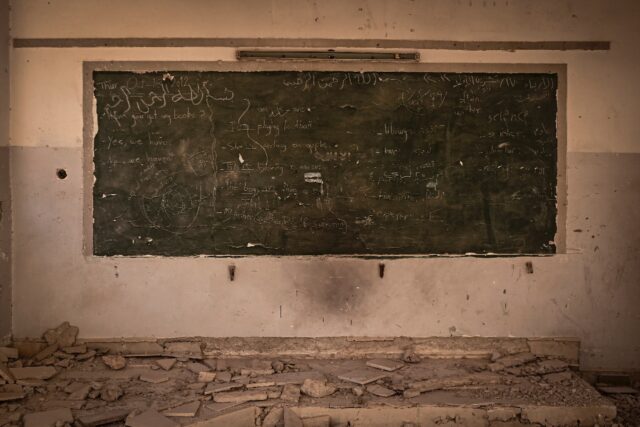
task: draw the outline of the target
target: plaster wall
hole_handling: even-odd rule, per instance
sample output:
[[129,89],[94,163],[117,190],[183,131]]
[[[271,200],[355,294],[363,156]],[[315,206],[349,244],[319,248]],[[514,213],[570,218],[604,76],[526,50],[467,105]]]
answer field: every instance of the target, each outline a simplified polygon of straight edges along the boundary
[[[80,327],[82,337],[265,336],[438,336],[461,335],[498,336],[576,336],[582,340],[584,368],[640,369],[640,238],[636,225],[640,210],[640,168],[639,73],[640,5],[634,1],[396,1],[270,1],[230,2],[142,0],[137,2],[84,0],[80,2],[26,0],[13,3],[12,38],[243,37],[480,40],[611,40],[609,51],[488,51],[420,50],[423,63],[567,63],[567,188],[566,253],[550,257],[522,258],[445,258],[388,260],[384,280],[378,277],[377,261],[342,258],[94,258],[83,254],[83,61],[235,61],[235,49],[220,47],[198,48],[14,48],[11,53],[11,173],[13,193],[13,333],[20,337],[34,336],[65,319]],[[226,266],[236,264],[236,279],[230,283]],[[60,181],[54,172],[65,167],[69,178]],[[533,261],[534,274],[526,274],[525,261]]]

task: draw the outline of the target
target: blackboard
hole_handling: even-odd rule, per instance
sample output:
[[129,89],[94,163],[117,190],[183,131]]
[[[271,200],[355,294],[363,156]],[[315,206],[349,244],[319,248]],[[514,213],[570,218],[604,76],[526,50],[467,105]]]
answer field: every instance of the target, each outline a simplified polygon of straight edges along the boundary
[[334,255],[477,254],[547,254],[556,252],[558,133],[558,77],[557,73],[285,71],[93,71],[92,79],[95,122],[93,145],[93,255]]

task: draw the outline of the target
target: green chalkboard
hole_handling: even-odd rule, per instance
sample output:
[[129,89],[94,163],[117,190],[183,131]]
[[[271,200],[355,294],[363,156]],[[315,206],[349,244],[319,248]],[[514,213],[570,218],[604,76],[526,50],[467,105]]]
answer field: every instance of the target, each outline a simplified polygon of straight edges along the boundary
[[93,145],[95,183],[93,189],[93,254],[98,255],[309,255],[332,254],[371,255],[496,253],[501,254],[546,254],[555,252],[558,142],[556,125],[558,77],[552,73],[333,72],[265,71],[189,71],[147,72],[95,71],[92,78],[98,122]]

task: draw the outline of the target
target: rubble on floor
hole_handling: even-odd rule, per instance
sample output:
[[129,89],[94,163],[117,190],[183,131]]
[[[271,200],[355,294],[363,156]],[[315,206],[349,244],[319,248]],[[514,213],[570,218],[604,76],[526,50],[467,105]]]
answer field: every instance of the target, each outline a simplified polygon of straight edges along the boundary
[[632,385],[598,384],[599,389],[613,397],[605,397],[578,376],[564,360],[538,357],[524,350],[482,359],[421,359],[409,349],[398,360],[381,358],[361,359],[208,359],[198,342],[103,343],[99,345],[77,341],[78,329],[66,322],[44,334],[42,343],[23,343],[17,348],[0,346],[0,427],[37,426],[113,426],[147,427],[178,426],[208,427],[377,426],[475,425],[482,426],[549,425],[631,425],[631,418],[616,418],[616,403],[624,417],[640,416],[638,397]]

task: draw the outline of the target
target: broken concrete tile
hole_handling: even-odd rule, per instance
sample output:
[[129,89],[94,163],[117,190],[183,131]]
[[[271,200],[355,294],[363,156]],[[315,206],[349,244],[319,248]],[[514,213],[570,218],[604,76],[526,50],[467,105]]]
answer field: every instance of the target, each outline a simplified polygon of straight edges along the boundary
[[139,415],[132,417],[127,418],[126,422],[126,426],[133,427],[178,427],[179,424],[154,410],[149,410]]
[[598,386],[597,389],[602,392],[606,394],[637,394],[638,392],[637,390],[631,387],[627,386]]
[[113,402],[119,399],[124,393],[120,387],[116,384],[108,384],[102,388],[100,395],[101,399],[107,402]]
[[57,374],[57,372],[55,368],[48,366],[44,367],[34,367],[14,368],[10,368],[11,373],[15,379],[41,379],[45,380],[50,378]]
[[203,371],[198,374],[198,378],[197,381],[203,383],[209,383],[214,381],[216,377],[216,372]]
[[268,399],[268,395],[266,392],[258,390],[249,390],[247,391],[233,391],[229,392],[215,393],[213,397],[214,401],[224,403],[230,402],[237,403],[253,401],[260,401]]
[[226,382],[230,382],[232,379],[232,374],[226,371],[222,371],[224,372],[217,372],[217,374],[216,378],[220,381]]
[[252,379],[248,376],[234,376],[236,377],[232,377],[232,381],[237,383],[244,384],[248,384],[251,380]]
[[166,371],[171,370],[171,368],[175,365],[176,361],[176,359],[172,358],[168,358],[164,359],[160,359],[155,361],[156,364],[160,367]]
[[105,365],[114,370],[120,370],[125,368],[127,361],[123,356],[119,355],[106,355],[101,358]]
[[4,402],[22,399],[26,396],[23,392],[0,392],[0,402]]
[[140,381],[156,384],[169,381],[169,377],[166,373],[159,371],[150,370],[147,372],[141,373],[139,377]]
[[115,423],[124,420],[129,414],[132,410],[124,408],[126,409],[116,409],[106,410],[103,412],[99,412],[95,414],[87,415],[82,415],[77,417],[77,421],[84,427],[97,427],[102,425]]
[[71,400],[85,400],[92,389],[91,385],[89,384],[79,384],[79,386],[68,395],[68,399]]
[[206,395],[234,390],[242,388],[244,386],[241,384],[221,384],[209,383],[206,388],[204,392],[205,396]]
[[208,404],[205,406],[207,410],[211,411],[215,413],[219,413],[231,408],[235,407],[244,403],[245,402],[238,403],[234,402],[230,402],[220,403],[215,402]]
[[196,401],[188,403],[163,411],[163,415],[167,416],[176,417],[195,417],[200,407],[201,401]]
[[8,359],[18,359],[18,350],[17,348],[5,347],[0,347],[0,354],[4,355]]
[[272,368],[266,369],[242,368],[240,372],[242,376],[249,376],[253,377],[258,376],[270,375],[274,373],[274,371]]
[[534,354],[527,352],[523,352],[512,355],[508,355],[500,358],[495,362],[488,365],[488,369],[493,372],[496,372],[507,368],[519,366],[536,360],[536,356]]
[[186,365],[187,369],[196,374],[198,374],[201,372],[206,372],[211,371],[210,367],[207,366],[201,363],[195,362],[191,362]]
[[59,359],[67,359],[72,360],[74,359],[74,355],[66,353],[62,351],[58,350],[52,355],[55,357]]
[[297,414],[291,409],[285,406],[284,411],[284,427],[303,427],[303,423],[301,417]]
[[255,378],[256,381],[273,381],[277,385],[282,385],[291,384],[302,385],[306,379],[310,379],[321,380],[325,378],[322,374],[316,371],[305,371],[301,372],[294,372],[274,374],[267,377],[261,378]]
[[302,419],[302,427],[330,427],[331,421],[330,416],[326,415],[309,417]]
[[338,376],[339,379],[347,381],[356,383],[361,385],[365,385],[374,382],[387,376],[387,374],[382,374],[378,371],[371,369],[362,368]]
[[62,351],[68,354],[72,354],[73,355],[78,354],[82,354],[87,352],[87,348],[86,344],[83,344],[79,345],[61,348]]
[[7,368],[5,364],[1,363],[0,364],[0,378],[4,380],[6,382],[10,384],[14,383],[15,382],[15,378],[14,377],[11,373],[9,368]]
[[330,395],[334,393],[337,389],[334,385],[327,383],[327,379],[318,380],[310,379],[306,379],[303,383],[301,387],[301,391],[305,394],[312,397],[319,398],[325,397]]
[[83,354],[80,354],[76,356],[76,360],[81,361],[87,360],[92,358],[96,356],[96,354],[97,354],[95,350],[90,350]]
[[404,363],[402,362],[389,359],[374,359],[366,362],[367,366],[382,370],[391,372],[396,370],[404,366]]
[[23,419],[24,427],[54,427],[59,422],[64,422],[72,423],[74,419],[70,409],[66,408],[62,409],[56,409],[47,411],[31,413],[32,414],[25,414]]
[[74,345],[79,331],[78,327],[70,325],[69,322],[64,322],[54,329],[51,329],[45,332],[43,336],[49,345],[57,344],[61,347],[70,347]]
[[255,388],[271,387],[275,386],[275,382],[264,381],[262,382],[255,382],[246,384],[246,388],[250,389]]
[[367,386],[366,390],[370,393],[377,396],[382,397],[389,397],[395,395],[395,391],[377,384],[375,384]]
[[273,407],[264,418],[262,423],[262,427],[275,427],[283,421],[284,413],[284,408],[280,407]]
[[299,386],[294,384],[286,384],[283,388],[280,398],[283,401],[289,403],[293,403],[297,404],[299,402],[301,391]]
[[43,361],[47,359],[53,355],[58,349],[59,347],[57,343],[48,346],[35,355],[33,358],[36,361]]
[[200,343],[196,342],[169,342],[164,345],[164,354],[173,356],[178,357],[186,357],[196,359],[203,359]]
[[207,420],[194,423],[189,425],[189,427],[252,427],[256,425],[256,417],[257,419],[259,409],[255,407],[247,407],[249,408],[238,409],[215,417]]

